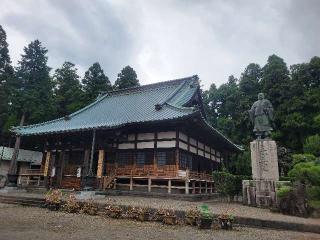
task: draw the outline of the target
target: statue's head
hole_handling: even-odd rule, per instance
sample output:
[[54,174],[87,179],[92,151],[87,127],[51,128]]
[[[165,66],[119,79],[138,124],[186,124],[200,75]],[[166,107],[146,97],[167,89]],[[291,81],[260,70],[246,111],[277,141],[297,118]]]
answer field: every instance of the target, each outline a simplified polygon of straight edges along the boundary
[[264,99],[264,93],[259,93],[258,96],[259,101],[260,100]]

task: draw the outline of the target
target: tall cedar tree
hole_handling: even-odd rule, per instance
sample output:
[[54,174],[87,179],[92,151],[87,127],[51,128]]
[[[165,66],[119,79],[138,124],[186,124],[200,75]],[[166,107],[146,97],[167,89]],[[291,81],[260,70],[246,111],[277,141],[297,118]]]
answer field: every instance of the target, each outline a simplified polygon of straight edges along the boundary
[[5,129],[5,123],[7,122],[9,115],[9,110],[12,97],[13,93],[15,80],[14,75],[14,70],[12,66],[11,65],[11,60],[9,55],[8,44],[6,40],[6,33],[0,24],[0,97],[1,95],[0,102],[0,135]]
[[86,104],[87,104],[93,101],[97,98],[100,93],[106,92],[112,90],[112,86],[111,83],[106,75],[105,75],[103,70],[98,62],[95,62],[85,73],[85,75],[82,81],[84,92],[84,100]]
[[24,49],[24,54],[21,55],[21,59],[18,63],[18,66],[16,70],[17,74],[18,88],[16,95],[13,102],[13,107],[14,111],[20,119],[25,118],[25,123],[34,123],[49,120],[54,114],[55,110],[53,100],[53,95],[52,91],[53,85],[52,81],[49,75],[50,69],[47,65],[48,58],[47,55],[48,50],[43,46],[39,40],[35,40],[26,47]]
[[57,113],[59,117],[64,116],[69,114],[77,110],[83,106],[83,94],[79,80],[80,77],[77,73],[77,69],[73,63],[69,62],[64,62],[61,68],[56,69],[54,76],[54,81],[56,85],[55,94],[55,100],[57,108]]
[[139,80],[137,79],[137,75],[133,68],[129,66],[125,66],[118,75],[118,77],[116,81],[115,80],[114,88],[117,89],[121,89],[128,88],[132,87],[139,86]]

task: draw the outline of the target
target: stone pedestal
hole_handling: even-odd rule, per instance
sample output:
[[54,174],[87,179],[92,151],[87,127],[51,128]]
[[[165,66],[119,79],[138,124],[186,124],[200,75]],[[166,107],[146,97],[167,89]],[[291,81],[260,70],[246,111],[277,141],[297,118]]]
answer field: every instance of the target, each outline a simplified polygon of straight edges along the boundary
[[272,140],[267,140],[261,139],[263,140],[256,140],[250,143],[251,154],[252,176],[253,180],[265,180],[278,181],[279,179],[278,161],[277,150],[276,142]]
[[268,207],[276,205],[276,186],[278,183],[281,184],[279,180],[278,159],[276,142],[272,140],[266,139],[260,139],[254,141],[250,143],[251,154],[252,176],[253,180],[244,180],[242,184],[243,184],[243,203],[247,205],[262,207]]

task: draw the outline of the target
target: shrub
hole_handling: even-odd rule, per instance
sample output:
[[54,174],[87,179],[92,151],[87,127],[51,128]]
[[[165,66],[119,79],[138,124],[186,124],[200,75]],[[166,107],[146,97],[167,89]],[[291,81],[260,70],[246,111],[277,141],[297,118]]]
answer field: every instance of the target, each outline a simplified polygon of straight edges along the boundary
[[319,200],[320,202],[320,186],[308,186],[306,190],[307,194],[307,198],[311,200]]
[[292,191],[292,187],[288,186],[281,186],[277,191],[277,196],[279,199],[283,199],[285,197]]
[[[278,206],[281,213],[293,215],[307,217],[310,213],[310,209],[308,209],[308,206],[306,200],[305,186],[301,184],[300,184],[294,188],[290,189],[287,187],[280,188],[280,191],[276,192],[279,197],[279,199]],[[279,195],[280,192],[280,197]]]
[[98,208],[94,202],[93,199],[89,199],[91,200],[86,201],[83,205],[80,212],[83,213],[91,215],[96,215],[98,212]]
[[293,166],[299,163],[306,162],[311,162],[316,160],[316,157],[314,155],[310,154],[295,154],[291,157],[293,157],[293,161],[292,164]]
[[79,212],[81,208],[80,204],[77,200],[74,194],[70,194],[67,200],[63,206],[63,210],[69,213],[77,213]]
[[315,163],[316,162],[303,162],[295,165],[292,170],[289,171],[288,175],[294,179],[295,181],[299,181],[304,184],[310,185],[314,185],[319,186],[320,184],[320,165]]
[[217,192],[225,196],[228,196],[232,198],[237,195],[240,195],[242,192],[242,180],[247,180],[252,178],[250,176],[238,175],[234,175],[227,172],[213,172],[213,178]]
[[305,153],[313,154],[314,155],[318,157],[320,156],[320,136],[319,134],[315,134],[317,135],[309,136],[306,140],[304,146],[303,144],[303,149]]
[[50,205],[60,205],[62,201],[62,194],[61,190],[57,189],[50,189],[45,195],[45,201],[47,206]]

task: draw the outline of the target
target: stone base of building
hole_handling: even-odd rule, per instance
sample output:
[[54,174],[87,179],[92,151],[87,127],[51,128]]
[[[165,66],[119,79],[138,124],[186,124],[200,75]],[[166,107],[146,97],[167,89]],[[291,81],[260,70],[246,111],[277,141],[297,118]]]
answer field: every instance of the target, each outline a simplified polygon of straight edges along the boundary
[[262,207],[276,207],[277,205],[277,200],[276,191],[280,186],[288,184],[288,181],[283,181],[263,180],[243,180],[242,184],[243,198],[243,204],[251,206]]

